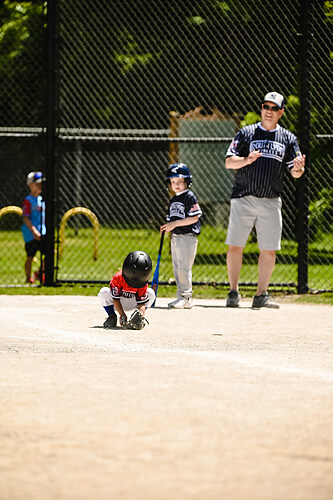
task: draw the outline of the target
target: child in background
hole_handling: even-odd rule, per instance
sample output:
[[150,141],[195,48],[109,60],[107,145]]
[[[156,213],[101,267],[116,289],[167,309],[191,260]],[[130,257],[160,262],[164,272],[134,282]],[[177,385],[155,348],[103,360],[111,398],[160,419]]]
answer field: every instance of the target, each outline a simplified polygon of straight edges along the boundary
[[[150,307],[155,301],[155,291],[147,286],[152,270],[152,262],[150,257],[147,253],[140,251],[132,251],[125,259],[123,263],[122,270],[117,272],[112,278],[109,287],[103,287],[98,294],[101,303],[108,315],[103,326],[107,329],[114,328],[117,323],[117,312],[120,318],[120,326],[124,328],[141,329],[145,324],[143,320],[145,313],[146,307]],[[139,324],[135,326],[128,320],[126,312],[136,309],[139,311]]]
[[169,166],[167,172],[166,181],[169,188],[174,192],[174,196],[170,199],[167,217],[167,223],[161,226],[160,231],[171,232],[171,250],[174,275],[177,287],[177,299],[167,305],[169,308],[180,309],[189,309],[193,307],[192,290],[192,267],[195,259],[197,247],[197,236],[200,234],[201,228],[199,219],[202,213],[195,195],[189,188],[193,180],[188,167],[183,163],[176,163]]
[[37,278],[41,280],[44,267],[44,257],[45,253],[43,236],[46,232],[45,223],[45,204],[41,196],[43,176],[42,172],[36,171],[38,172],[30,172],[27,177],[27,184],[31,193],[23,200],[23,219],[22,232],[25,243],[26,256],[25,267],[26,282],[32,284],[36,278],[31,278],[32,261],[37,252],[40,251],[41,255],[41,263],[39,271],[35,273]]

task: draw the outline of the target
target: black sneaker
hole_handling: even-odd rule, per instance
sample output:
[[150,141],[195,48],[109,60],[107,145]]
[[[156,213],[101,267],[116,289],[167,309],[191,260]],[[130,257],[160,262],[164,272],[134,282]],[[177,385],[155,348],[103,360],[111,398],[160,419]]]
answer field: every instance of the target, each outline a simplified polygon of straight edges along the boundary
[[266,292],[264,292],[260,295],[255,295],[253,298],[252,308],[259,308],[263,307],[270,308],[278,309],[280,308],[279,304],[274,301],[273,297],[269,295],[266,290]]
[[226,303],[226,307],[231,307],[235,308],[240,306],[239,305],[241,297],[240,293],[236,290],[231,290],[228,295]]
[[116,314],[112,314],[106,319],[103,325],[104,328],[109,329],[115,327],[117,323],[117,316]]

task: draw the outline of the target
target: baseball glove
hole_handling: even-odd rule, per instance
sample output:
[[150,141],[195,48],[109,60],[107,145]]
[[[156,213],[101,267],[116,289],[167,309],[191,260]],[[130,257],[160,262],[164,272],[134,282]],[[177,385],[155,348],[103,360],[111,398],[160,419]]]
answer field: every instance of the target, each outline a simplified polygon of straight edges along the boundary
[[127,327],[128,329],[139,330],[143,329],[146,323],[148,323],[149,324],[147,320],[137,308],[132,314],[128,322],[127,323]]

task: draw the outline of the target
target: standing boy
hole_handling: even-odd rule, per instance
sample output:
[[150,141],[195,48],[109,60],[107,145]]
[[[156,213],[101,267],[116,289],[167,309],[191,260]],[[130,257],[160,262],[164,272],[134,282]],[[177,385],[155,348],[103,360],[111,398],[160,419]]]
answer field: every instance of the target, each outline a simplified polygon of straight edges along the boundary
[[168,304],[169,308],[182,309],[188,309],[193,307],[192,290],[192,267],[195,259],[197,248],[197,236],[200,234],[201,228],[199,219],[202,213],[195,195],[189,188],[192,182],[192,178],[189,168],[183,163],[176,163],[169,166],[167,172],[166,181],[169,188],[174,192],[174,196],[170,199],[167,217],[167,223],[161,226],[160,231],[171,232],[171,250],[174,275],[177,287],[177,299]]
[[288,168],[293,178],[299,178],[304,174],[305,156],[301,154],[295,135],[277,124],[284,112],[285,102],[283,96],[276,92],[269,92],[264,98],[261,107],[261,115],[262,121],[253,125],[246,126],[238,132],[228,149],[225,162],[226,168],[236,170],[235,180],[231,198],[231,204],[229,224],[226,242],[229,246],[227,254],[227,264],[230,287],[230,292],[227,299],[226,307],[239,307],[240,295],[238,291],[238,282],[242,264],[243,250],[251,230],[255,225],[260,251],[258,265],[258,281],[256,294],[253,299],[252,308],[266,307],[273,308],[280,308],[267,291],[275,264],[275,252],[281,248],[282,223],[281,208],[281,196],[284,171]]
[[37,171],[35,172],[30,172],[27,177],[27,182],[30,192],[23,202],[23,219],[22,232],[25,243],[26,255],[25,268],[26,282],[30,284],[34,282],[34,280],[31,276],[32,261],[37,252],[40,251],[41,255],[41,263],[39,271],[35,275],[42,281],[42,274],[44,267],[44,256],[45,252],[44,247],[44,241],[43,237],[46,233],[45,222],[45,204],[41,196],[43,176],[42,172]]

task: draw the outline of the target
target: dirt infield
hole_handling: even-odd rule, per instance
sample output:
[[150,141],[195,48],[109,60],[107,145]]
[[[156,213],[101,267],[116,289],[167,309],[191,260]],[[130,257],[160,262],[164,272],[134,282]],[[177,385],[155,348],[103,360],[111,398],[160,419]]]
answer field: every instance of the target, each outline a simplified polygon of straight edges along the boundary
[[156,308],[147,312],[149,324],[143,331],[104,330],[101,326],[105,316],[95,297],[41,296],[0,296],[0,440],[0,500],[7,500],[142,500],[332,500],[333,493],[333,307],[283,303],[280,310],[252,310],[246,300],[238,310],[226,309],[224,300],[197,300],[193,310],[167,310],[167,299],[158,299]]

